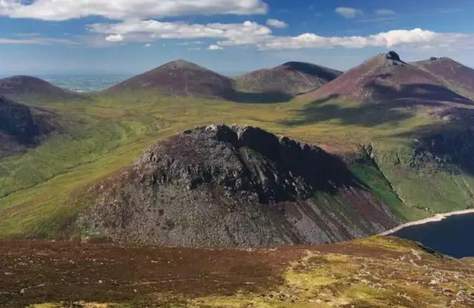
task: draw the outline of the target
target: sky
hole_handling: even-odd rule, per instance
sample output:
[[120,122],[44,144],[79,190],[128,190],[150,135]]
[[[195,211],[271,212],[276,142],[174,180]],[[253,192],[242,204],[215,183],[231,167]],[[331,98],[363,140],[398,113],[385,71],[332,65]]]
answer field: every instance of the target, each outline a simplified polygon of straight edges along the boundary
[[148,70],[175,59],[186,59],[225,74],[232,75],[263,67],[272,67],[288,61],[305,61],[343,70],[350,68],[379,53],[395,49],[406,62],[436,56],[447,56],[474,68],[474,0],[403,0],[393,1],[369,0],[134,0],[0,0],[0,75],[17,74],[101,74],[105,73],[132,74]]

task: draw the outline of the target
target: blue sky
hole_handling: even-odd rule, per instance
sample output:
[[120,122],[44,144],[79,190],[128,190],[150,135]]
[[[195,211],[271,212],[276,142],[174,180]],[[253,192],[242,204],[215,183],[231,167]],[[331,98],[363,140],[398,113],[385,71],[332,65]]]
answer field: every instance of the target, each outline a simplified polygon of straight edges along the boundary
[[183,58],[227,74],[234,74],[257,68],[277,65],[290,60],[307,61],[340,69],[347,69],[380,52],[390,49],[397,50],[405,60],[423,59],[432,56],[449,56],[474,68],[474,0],[401,0],[397,1],[363,0],[285,0],[93,0],[1,0],[0,7],[0,74],[93,73],[138,73],[174,59]]

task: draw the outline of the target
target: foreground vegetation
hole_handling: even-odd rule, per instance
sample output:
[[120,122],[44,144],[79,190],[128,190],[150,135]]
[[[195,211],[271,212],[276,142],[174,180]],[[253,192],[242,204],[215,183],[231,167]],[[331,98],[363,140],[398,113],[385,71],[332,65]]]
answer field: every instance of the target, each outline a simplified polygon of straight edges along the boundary
[[270,250],[266,249],[246,250],[222,250],[155,248],[123,248],[108,244],[31,241],[0,242],[8,251],[0,250],[0,265],[5,273],[0,283],[0,305],[25,307],[153,307],[157,306],[174,307],[427,307],[472,307],[474,303],[474,263],[470,260],[456,260],[438,255],[414,244],[393,238],[375,237],[352,242],[314,247],[289,247]]

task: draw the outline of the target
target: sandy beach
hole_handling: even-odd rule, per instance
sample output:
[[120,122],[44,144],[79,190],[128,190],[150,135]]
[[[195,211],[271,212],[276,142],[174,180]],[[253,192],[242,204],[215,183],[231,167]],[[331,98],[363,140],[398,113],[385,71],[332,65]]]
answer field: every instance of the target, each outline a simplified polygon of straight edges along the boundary
[[465,210],[457,211],[446,213],[440,214],[436,214],[435,216],[416,221],[411,222],[403,224],[397,227],[390,230],[384,232],[380,234],[385,236],[394,234],[404,228],[414,226],[421,225],[433,222],[438,222],[448,218],[448,217],[469,214],[474,214],[474,209],[467,209]]

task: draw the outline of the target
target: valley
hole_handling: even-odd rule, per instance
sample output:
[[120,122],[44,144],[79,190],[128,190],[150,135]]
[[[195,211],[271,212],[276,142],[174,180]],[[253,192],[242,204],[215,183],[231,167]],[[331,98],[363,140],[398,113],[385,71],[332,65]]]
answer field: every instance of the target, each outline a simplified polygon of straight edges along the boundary
[[[367,237],[391,229],[399,224],[473,207],[474,179],[471,158],[474,150],[471,123],[474,107],[468,85],[462,92],[451,86],[457,75],[441,77],[404,61],[394,52],[376,56],[360,66],[299,95],[290,90],[283,99],[274,100],[273,87],[245,90],[229,78],[184,61],[175,61],[101,92],[72,94],[47,86],[45,92],[5,92],[6,99],[32,110],[34,124],[47,116],[48,130],[36,137],[35,142],[6,153],[0,159],[0,266],[8,268],[0,296],[0,303],[43,304],[36,307],[59,307],[70,304],[107,303],[118,308],[156,303],[197,306],[284,305],[310,303],[329,306],[366,305],[419,307],[425,300],[463,308],[473,304],[471,259],[453,260],[410,242],[387,237]],[[130,273],[156,256],[159,262],[173,262],[183,256],[181,267],[195,262],[202,255],[203,272],[183,272],[176,267],[163,272],[161,267],[134,276]],[[213,260],[217,259],[234,264],[235,273]],[[57,284],[67,277],[77,277],[58,291]],[[121,267],[130,283],[112,273]],[[84,255],[96,260],[86,267]],[[35,272],[35,281],[30,281],[29,271]],[[241,261],[229,256],[241,253]],[[188,248],[157,248],[152,245]],[[389,281],[376,278],[391,275]]]
[[[0,234],[4,237],[41,236],[52,237],[61,233],[70,218],[75,216],[83,200],[76,198],[96,182],[135,161],[145,149],[158,141],[192,128],[217,123],[249,125],[265,129],[273,133],[320,146],[331,153],[338,155],[349,164],[349,168],[383,199],[388,201],[402,221],[414,220],[431,216],[435,213],[466,209],[471,204],[474,181],[460,160],[451,159],[450,153],[444,153],[445,159],[438,158],[429,148],[417,148],[415,144],[427,131],[454,132],[466,129],[455,115],[461,109],[463,117],[471,110],[469,105],[450,104],[446,107],[385,105],[365,103],[361,104],[347,98],[339,97],[320,102],[309,99],[304,95],[283,103],[259,104],[240,103],[201,97],[171,96],[144,89],[139,94],[133,91],[114,96],[103,93],[91,94],[80,100],[66,101],[60,97],[41,106],[57,115],[61,131],[52,134],[38,146],[20,154],[6,157],[0,162],[1,204]],[[454,115],[450,117],[443,116],[447,112]],[[360,159],[369,155],[370,159]]]

